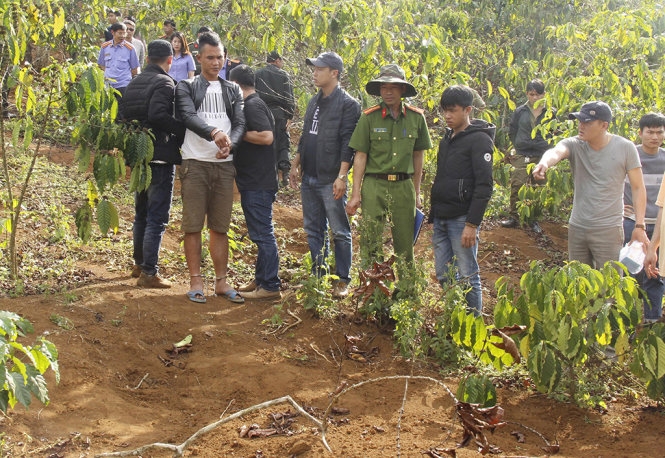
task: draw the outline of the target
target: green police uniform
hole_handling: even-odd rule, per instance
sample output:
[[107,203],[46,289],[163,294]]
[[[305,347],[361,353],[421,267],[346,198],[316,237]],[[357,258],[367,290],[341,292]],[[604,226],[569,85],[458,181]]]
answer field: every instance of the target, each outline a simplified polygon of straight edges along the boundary
[[[377,221],[380,234],[389,213],[391,221],[394,251],[402,259],[410,262],[414,260],[413,244],[416,198],[414,185],[411,177],[414,172],[413,151],[426,150],[432,148],[430,136],[422,110],[402,103],[398,118],[394,119],[386,105],[383,103],[365,110],[360,118],[349,143],[350,148],[367,154],[366,168],[361,190],[362,210],[363,218]],[[363,255],[363,266],[369,266],[372,260],[366,256],[372,257],[380,253],[381,236],[375,236],[366,241],[371,245],[360,248]]]

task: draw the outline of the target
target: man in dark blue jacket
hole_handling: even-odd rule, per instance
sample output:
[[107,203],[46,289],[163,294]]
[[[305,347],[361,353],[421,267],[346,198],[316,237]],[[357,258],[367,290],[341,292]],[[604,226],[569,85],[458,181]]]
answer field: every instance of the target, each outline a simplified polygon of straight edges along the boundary
[[301,190],[304,225],[313,262],[313,273],[320,275],[325,269],[325,260],[328,255],[328,224],[333,232],[335,260],[335,274],[340,278],[333,288],[333,297],[347,296],[352,256],[352,239],[349,221],[345,210],[347,195],[347,174],[353,160],[353,151],[348,145],[360,114],[360,104],[338,85],[343,69],[342,57],[333,52],[324,52],[316,58],[306,60],[307,64],[312,67],[314,84],[321,90],[309,101],[304,118],[303,131],[296,154],[292,162],[289,178],[292,187],[297,188],[298,181],[302,180]]
[[137,285],[149,288],[170,288],[172,283],[158,275],[158,256],[163,234],[168,223],[172,197],[175,173],[175,165],[181,163],[180,149],[184,136],[185,126],[174,117],[174,99],[175,81],[167,73],[171,65],[173,52],[170,43],[164,40],[155,40],[148,45],[148,64],[144,71],[132,80],[126,88],[125,97],[121,98],[122,112],[127,120],[136,120],[144,127],[151,129],[154,136],[154,155],[150,165],[152,176],[149,189],[135,194],[135,216],[133,228],[133,239],[135,264],[131,277],[138,277]]
[[495,126],[484,121],[470,118],[474,96],[469,87],[456,85],[448,88],[443,92],[440,104],[447,127],[445,134],[440,143],[437,161],[437,172],[432,188],[430,221],[434,223],[433,240],[436,275],[442,285],[450,280],[449,269],[455,267],[457,280],[469,285],[470,289],[466,296],[468,309],[478,316],[482,310],[482,291],[477,260],[477,251],[479,239],[479,228],[493,190],[492,167]]

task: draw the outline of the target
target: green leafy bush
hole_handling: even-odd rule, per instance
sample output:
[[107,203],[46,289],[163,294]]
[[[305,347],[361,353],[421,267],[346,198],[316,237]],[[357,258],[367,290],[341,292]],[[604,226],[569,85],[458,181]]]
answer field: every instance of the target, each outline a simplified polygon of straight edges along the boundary
[[635,344],[636,350],[633,361],[630,366],[633,373],[646,383],[647,395],[652,399],[662,402],[665,398],[665,324],[661,323],[657,323],[644,327],[637,335]]
[[60,378],[58,362],[58,353],[54,344],[43,338],[39,338],[33,346],[26,346],[17,341],[19,337],[25,337],[26,333],[33,332],[33,327],[29,321],[11,312],[0,311],[0,409],[5,412],[19,403],[27,407],[31,404],[33,395],[46,406],[49,402],[46,380],[43,375],[50,367],[53,371],[58,384]]
[[622,276],[616,267],[617,263],[608,263],[599,271],[584,264],[574,261],[563,266],[549,269],[541,262],[533,262],[530,269],[521,277],[519,288],[509,286],[508,281],[502,277],[496,283],[498,298],[494,314],[496,327],[519,325],[526,327],[524,333],[515,337],[520,353],[525,357],[530,376],[539,391],[551,393],[558,389],[563,382],[567,383],[569,397],[577,399],[583,387],[579,382],[579,370],[599,370],[597,366],[590,366],[590,354],[601,354],[609,345],[613,347],[620,363],[626,361],[630,346],[629,337],[641,321],[641,300],[635,280],[627,275]]

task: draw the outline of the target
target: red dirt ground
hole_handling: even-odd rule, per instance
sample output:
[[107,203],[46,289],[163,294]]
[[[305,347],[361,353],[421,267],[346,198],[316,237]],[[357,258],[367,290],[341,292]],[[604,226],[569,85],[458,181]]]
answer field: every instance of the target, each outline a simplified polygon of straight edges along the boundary
[[[411,374],[434,377],[456,391],[456,380],[442,378],[433,366],[400,358],[389,335],[370,324],[356,324],[344,318],[333,321],[315,318],[296,303],[292,292],[284,298],[282,317],[294,322],[287,309],[303,321],[281,334],[263,323],[276,313],[270,303],[248,302],[240,307],[211,296],[204,306],[187,301],[184,277],[171,291],[138,290],[128,274],[109,273],[103,265],[85,266],[97,275],[95,282],[73,291],[79,299],[70,303],[62,295],[34,296],[0,300],[0,308],[20,313],[33,323],[37,334],[45,334],[59,348],[62,381],[56,385],[51,374],[47,376],[52,404],[44,408],[36,400],[28,411],[19,407],[0,418],[1,456],[88,457],[111,451],[126,452],[153,442],[181,443],[201,428],[235,412],[288,394],[302,406],[325,410],[331,394],[343,379],[350,384],[380,377]],[[440,385],[420,380],[410,381],[406,391],[404,379],[369,383],[341,397],[336,405],[349,412],[335,417],[326,434],[333,454],[327,452],[314,425],[300,415],[291,427],[292,435],[250,439],[238,437],[239,427],[255,423],[267,428],[270,414],[294,409],[286,404],[269,407],[220,426],[192,443],[184,456],[217,457],[349,457],[422,456],[423,451],[436,447],[453,447],[462,439],[462,428],[454,416],[451,399]],[[606,415],[549,399],[532,390],[500,389],[499,402],[505,410],[505,419],[526,425],[561,444],[560,457],[665,457],[665,422],[661,411],[644,408],[644,403],[611,403]],[[506,229],[488,224],[482,234],[480,260],[487,301],[491,304],[494,279],[510,273],[517,279],[531,260],[560,256],[565,246],[566,228],[543,224],[551,242],[519,229]],[[542,439],[512,423],[488,438],[503,451],[501,456],[544,456]],[[295,237],[288,249],[302,253],[306,248],[298,210],[278,203],[275,214],[276,226]],[[344,355],[344,335],[360,336],[362,348],[375,351],[366,363],[351,360]],[[191,351],[171,357],[166,350],[190,333],[193,337]],[[417,248],[420,255],[431,256],[429,229],[424,230]],[[55,313],[72,321],[73,329],[63,330],[49,319]],[[173,456],[171,452],[152,449],[141,454],[145,457]],[[478,456],[474,446],[458,450],[458,457]],[[525,434],[526,443],[518,443],[511,432],[518,430]],[[399,411],[406,398],[399,429]]]

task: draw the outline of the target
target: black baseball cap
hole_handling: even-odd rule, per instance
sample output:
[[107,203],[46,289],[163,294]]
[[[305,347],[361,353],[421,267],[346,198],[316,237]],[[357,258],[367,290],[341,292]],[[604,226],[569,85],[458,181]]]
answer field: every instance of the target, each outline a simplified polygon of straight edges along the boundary
[[328,67],[332,69],[338,70],[340,74],[343,72],[343,63],[342,59],[339,55],[334,52],[325,52],[314,58],[306,58],[306,64],[311,66],[320,67]]
[[579,112],[570,113],[567,119],[576,119],[582,122],[589,122],[595,120],[599,120],[607,122],[611,122],[613,117],[611,108],[605,102],[599,101],[592,101],[584,104],[581,108]]
[[152,41],[148,44],[148,57],[154,57],[159,58],[164,57],[168,57],[173,55],[173,49],[171,43],[165,40],[161,39],[157,39]]

